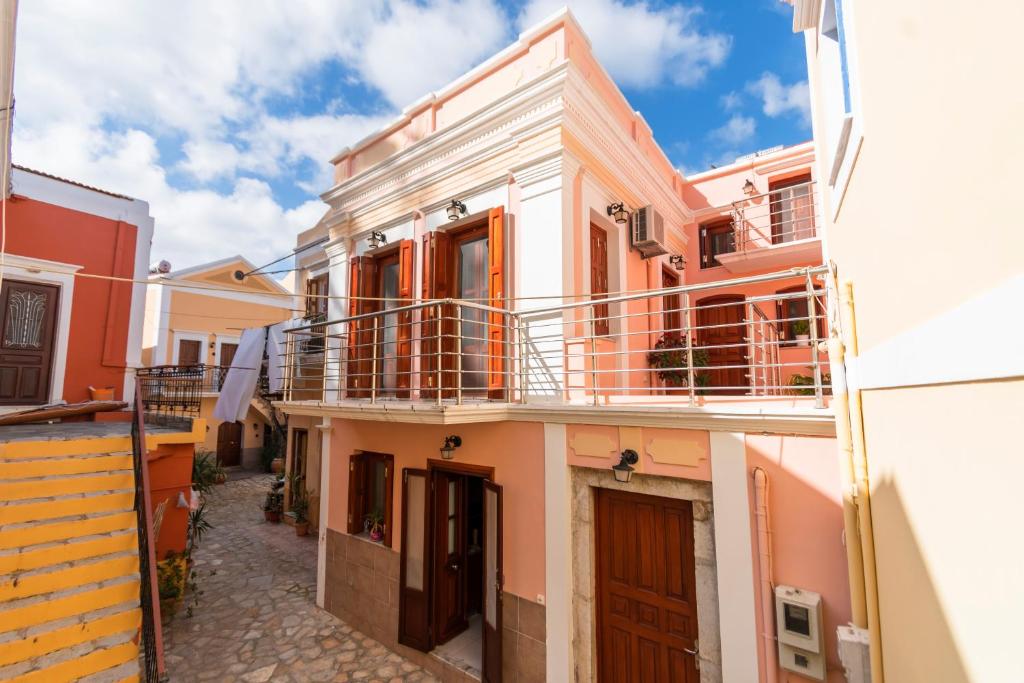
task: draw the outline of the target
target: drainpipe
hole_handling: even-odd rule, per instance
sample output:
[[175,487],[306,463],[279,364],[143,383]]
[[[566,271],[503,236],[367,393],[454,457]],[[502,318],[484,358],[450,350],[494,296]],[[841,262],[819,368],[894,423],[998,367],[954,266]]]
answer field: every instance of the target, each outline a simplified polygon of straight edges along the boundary
[[761,585],[761,605],[762,625],[761,644],[765,666],[765,683],[776,683],[778,670],[775,629],[774,602],[774,586],[769,508],[768,503],[769,480],[766,471],[756,466],[753,471],[755,511],[757,530],[757,542],[759,562],[759,574]]
[[[853,452],[853,470],[862,556],[862,567],[869,641],[872,683],[884,683],[879,618],[878,593],[872,519],[870,501],[870,485],[863,422],[863,413],[860,389],[855,386],[849,397],[849,419]],[[857,358],[859,353],[852,283],[847,279],[840,290],[841,313],[851,358]]]

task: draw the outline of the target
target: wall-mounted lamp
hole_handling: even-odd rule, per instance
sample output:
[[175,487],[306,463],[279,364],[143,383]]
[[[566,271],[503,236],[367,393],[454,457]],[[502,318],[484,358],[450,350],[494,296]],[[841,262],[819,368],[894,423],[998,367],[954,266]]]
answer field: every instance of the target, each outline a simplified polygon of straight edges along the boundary
[[373,231],[368,239],[369,243],[371,249],[374,249],[382,245],[387,243],[387,238],[382,231]]
[[465,204],[459,200],[453,199],[451,203],[447,208],[447,216],[449,220],[456,220],[467,214],[467,208]]
[[445,438],[444,445],[439,449],[443,460],[451,460],[454,456],[454,450],[462,445],[462,440],[460,436],[456,435],[450,435]]
[[752,196],[756,194],[757,190],[753,182],[749,179],[747,179],[744,184],[742,189],[744,194],[748,196]]
[[624,203],[620,202],[611,204],[607,208],[607,215],[613,216],[616,223],[625,224],[629,218],[629,212],[625,207]]
[[632,466],[638,462],[638,455],[636,451],[631,449],[621,451],[620,462],[612,467],[613,473],[616,481],[622,483],[629,483],[631,479],[634,469]]
[[677,271],[681,271],[685,270],[685,258],[681,255],[671,255],[669,258],[669,262]]

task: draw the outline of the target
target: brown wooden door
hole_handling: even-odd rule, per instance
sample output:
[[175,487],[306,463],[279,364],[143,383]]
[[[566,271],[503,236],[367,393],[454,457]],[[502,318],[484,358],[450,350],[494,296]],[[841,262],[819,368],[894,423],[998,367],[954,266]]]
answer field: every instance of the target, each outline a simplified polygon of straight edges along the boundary
[[467,548],[465,507],[465,476],[434,469],[432,474],[434,482],[434,566],[433,570],[434,586],[434,639],[436,645],[443,644],[466,629],[468,625],[466,609],[466,552]]
[[221,343],[220,360],[220,366],[230,368],[239,345],[235,343]]
[[[608,240],[606,231],[592,223],[590,229],[590,250],[591,290],[593,299],[603,298],[607,296],[608,290]],[[608,304],[598,304],[593,307],[593,326],[594,334],[601,336],[609,334]]]
[[403,470],[402,489],[402,522],[399,591],[399,643],[427,653],[433,646],[430,631],[430,571],[431,565],[428,551],[430,547],[430,499],[428,473],[424,470],[407,468]]
[[596,529],[598,636],[598,680],[604,683],[696,683],[699,679],[696,657],[698,628],[696,602],[692,502],[603,489],[596,489]]
[[218,428],[217,451],[217,458],[221,466],[235,466],[240,464],[241,455],[242,430],[243,426],[241,422],[222,422]]
[[54,338],[59,291],[58,287],[4,279],[0,295],[2,310],[2,322],[0,342],[0,404],[12,405],[45,403],[48,399],[54,349]]
[[200,364],[201,342],[196,340],[183,339],[179,340],[178,355],[178,365],[183,366],[194,366]]
[[483,552],[484,556],[483,635],[482,678],[483,683],[501,683],[502,665],[502,636],[503,632],[502,613],[503,570],[502,515],[502,487],[488,480],[483,483],[484,490],[483,503]]
[[697,346],[707,350],[709,369],[700,373],[708,379],[706,386],[720,388],[711,392],[712,395],[743,394],[748,392],[746,330],[743,295],[726,295],[702,299],[697,302],[697,315],[698,327]]

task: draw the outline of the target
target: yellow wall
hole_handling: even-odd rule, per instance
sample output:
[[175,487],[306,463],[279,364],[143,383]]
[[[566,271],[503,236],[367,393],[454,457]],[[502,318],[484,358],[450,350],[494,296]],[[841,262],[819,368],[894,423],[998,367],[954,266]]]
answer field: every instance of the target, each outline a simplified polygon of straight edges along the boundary
[[[853,280],[861,356],[885,377],[898,377],[899,359],[932,358],[928,374],[913,385],[868,389],[862,394],[877,557],[883,664],[887,681],[1024,681],[1018,643],[1024,596],[1024,544],[1016,524],[1020,516],[1018,483],[1024,480],[1019,424],[1024,398],[1022,379],[984,379],[984,373],[943,384],[943,374],[952,367],[977,368],[979,357],[1008,368],[1021,340],[1002,336],[1000,316],[1019,316],[1020,304],[944,326],[940,317],[968,301],[998,289],[1023,272],[1024,236],[1013,203],[1019,192],[1024,141],[1024,91],[1018,84],[1022,63],[1018,35],[1024,16],[1024,5],[1007,1],[978,5],[910,0],[896,3],[847,2],[856,32],[851,46],[858,64],[864,140],[841,205],[823,185],[822,199],[829,217],[839,209],[826,234],[827,248],[841,279]],[[813,30],[807,42],[817,140],[821,141],[822,82]],[[900,335],[931,325],[930,338],[899,348]],[[828,177],[830,154],[823,148],[819,177]]]

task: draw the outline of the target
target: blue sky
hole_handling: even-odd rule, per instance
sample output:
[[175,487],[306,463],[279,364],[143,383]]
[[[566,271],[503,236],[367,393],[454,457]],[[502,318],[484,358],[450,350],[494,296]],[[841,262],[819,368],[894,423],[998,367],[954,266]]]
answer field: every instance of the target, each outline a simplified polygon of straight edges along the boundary
[[[391,119],[404,105],[448,82],[513,41],[517,33],[563,5],[565,0],[252,0],[182,0],[172,3],[140,3],[133,0],[32,0],[19,13],[16,77],[15,162],[148,200],[157,225],[152,259],[166,258],[179,268],[241,252],[255,262],[269,261],[292,247],[295,233],[313,224],[325,208],[317,196],[329,186],[329,157]],[[791,32],[791,9],[779,0],[679,3],[656,0],[568,0],[600,58],[636,109],[642,112],[671,161],[689,174],[729,161],[742,154],[778,144],[794,144],[810,138],[802,37]]]

